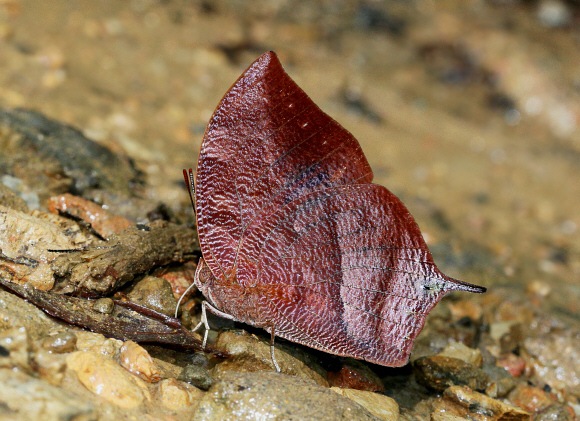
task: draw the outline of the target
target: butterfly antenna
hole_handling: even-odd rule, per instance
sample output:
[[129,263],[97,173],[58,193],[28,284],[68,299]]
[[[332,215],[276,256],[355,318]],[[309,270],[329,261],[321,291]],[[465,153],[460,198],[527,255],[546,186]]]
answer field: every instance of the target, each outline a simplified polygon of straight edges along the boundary
[[193,210],[195,216],[196,211],[195,204],[195,187],[194,176],[192,168],[189,168],[189,170],[183,169],[183,173],[186,186],[189,195]]
[[[189,196],[193,211],[195,216],[196,212],[195,203],[195,183],[194,176],[192,168],[189,168],[189,170],[183,169],[184,179]],[[185,297],[195,285],[193,282],[180,297],[177,303],[175,310],[175,318],[179,317],[178,316],[178,311],[182,301]]]

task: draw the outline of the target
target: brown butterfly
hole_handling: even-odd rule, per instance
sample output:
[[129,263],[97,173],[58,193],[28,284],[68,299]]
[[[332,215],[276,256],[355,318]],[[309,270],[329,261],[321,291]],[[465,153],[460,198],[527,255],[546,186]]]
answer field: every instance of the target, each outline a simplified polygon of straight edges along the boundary
[[414,341],[424,324],[426,315],[447,292],[457,290],[481,293],[487,289],[445,276],[437,268],[414,219],[400,200],[385,188],[372,183],[373,174],[358,142],[351,134],[316,106],[283,69],[275,53],[269,51],[256,60],[238,79],[221,100],[206,129],[198,161],[194,194],[200,243],[203,256],[197,268],[195,283],[208,301],[203,304],[202,324],[208,329],[205,311],[262,328],[274,335],[333,354],[352,357],[387,366],[401,366],[407,362]]

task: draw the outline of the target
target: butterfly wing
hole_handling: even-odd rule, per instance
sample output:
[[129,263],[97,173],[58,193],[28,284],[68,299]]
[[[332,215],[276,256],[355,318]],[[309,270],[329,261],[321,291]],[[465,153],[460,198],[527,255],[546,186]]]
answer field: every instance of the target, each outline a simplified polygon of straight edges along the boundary
[[270,52],[264,54],[246,70],[225,95],[215,111],[206,130],[199,157],[196,176],[196,206],[200,243],[204,259],[216,277],[224,278],[228,269],[235,266],[240,242],[248,227],[257,216],[269,213],[305,194],[330,186],[371,182],[372,172],[357,140],[336,122],[318,108],[285,72],[275,54]]
[[424,325],[426,315],[445,293],[453,289],[479,288],[446,277],[437,269],[415,221],[399,199],[382,186],[364,184],[324,189],[298,199],[252,225],[243,240],[238,269],[238,281],[261,298],[259,304],[275,322],[276,335],[334,354],[351,356],[382,365],[397,366],[406,364],[414,340]]
[[401,202],[384,187],[371,184],[372,172],[359,144],[352,135],[318,108],[284,71],[274,53],[266,53],[250,66],[225,95],[210,120],[199,156],[196,179],[196,205],[200,243],[204,259],[195,282],[214,305],[241,321],[274,330],[278,336],[338,355],[346,355],[389,366],[402,365],[407,361],[412,344],[423,325],[427,314],[446,292],[453,288],[482,293],[485,289],[445,277],[436,267],[413,218]]

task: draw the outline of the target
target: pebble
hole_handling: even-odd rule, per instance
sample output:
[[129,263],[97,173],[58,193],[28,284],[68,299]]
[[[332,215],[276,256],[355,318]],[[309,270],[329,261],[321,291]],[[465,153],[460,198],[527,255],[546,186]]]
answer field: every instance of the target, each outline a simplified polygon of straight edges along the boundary
[[478,349],[470,348],[459,342],[451,342],[439,353],[436,355],[447,357],[456,358],[461,360],[476,367],[481,367],[483,360],[481,351]]
[[378,419],[363,407],[352,400],[339,395],[326,387],[321,387],[311,380],[269,371],[271,372],[228,372],[205,393],[196,408],[191,421],[253,420],[296,420],[341,421],[353,420],[362,421],[374,421]]
[[213,385],[214,381],[209,370],[203,367],[197,365],[189,364],[184,367],[177,379],[184,382],[191,384],[202,390],[207,390]]
[[455,420],[455,418],[447,418],[446,415],[450,415],[464,419],[492,420],[529,421],[531,417],[529,413],[519,408],[489,397],[483,394],[473,391],[469,388],[464,386],[452,386],[445,390],[442,398],[439,398],[434,404],[434,414],[437,413],[438,417],[432,417],[432,420],[436,419],[441,420]]
[[566,405],[558,404],[553,404],[540,411],[534,415],[534,421],[572,421],[576,419],[574,410],[570,406]]
[[538,412],[557,402],[556,397],[539,388],[523,384],[520,384],[510,393],[508,399],[510,403],[523,409],[530,412]]
[[348,359],[343,364],[339,371],[335,372],[328,372],[327,378],[330,385],[339,388],[353,389],[371,392],[385,392],[385,386],[381,380],[370,368],[360,361]]
[[[0,330],[6,331],[11,328],[17,328],[24,327],[32,340],[41,340],[48,332],[62,329],[62,323],[49,316],[41,310],[32,304],[25,301],[15,295],[0,288]],[[0,350],[0,358],[3,354],[1,348]],[[0,335],[4,334],[3,331]]]
[[29,353],[30,349],[30,343],[26,328],[22,327],[18,328],[12,328],[0,333],[0,367],[11,368],[15,366],[28,370],[30,369]]
[[522,324],[516,323],[510,327],[509,331],[502,335],[499,340],[500,352],[502,355],[505,354],[515,352],[519,349],[525,337]]
[[[228,330],[220,333],[215,344],[216,348],[227,351],[232,357],[216,365],[212,370],[213,377],[217,379],[227,372],[232,371],[240,371],[247,372],[254,371],[275,370],[271,359],[269,342],[265,340],[260,340],[257,336],[249,334],[242,330]],[[328,388],[327,373],[313,359],[311,355],[294,346],[276,343],[275,348],[275,357],[283,373],[313,380],[320,385]]]
[[116,356],[119,352],[123,342],[119,340],[111,338],[106,338],[102,334],[85,331],[80,331],[76,332],[77,338],[76,349],[79,351],[91,351],[107,356]]
[[508,371],[513,377],[517,377],[521,376],[524,372],[526,367],[525,360],[521,357],[511,353],[500,358],[496,361],[496,365]]
[[28,207],[25,201],[18,195],[10,189],[0,182],[0,205],[16,210],[20,212],[28,212]]
[[177,300],[174,298],[170,283],[164,279],[151,276],[146,276],[136,284],[128,294],[128,299],[133,302],[139,304],[156,311],[169,316],[174,316],[177,304]]
[[545,282],[538,280],[534,280],[526,285],[526,292],[531,295],[543,298],[547,297],[551,293],[551,289],[550,285]]
[[[153,275],[167,280],[171,286],[175,299],[178,300],[193,283],[197,265],[194,261],[189,261],[180,266],[163,268],[155,271]],[[192,288],[186,297],[183,297],[182,304],[196,291],[196,288]]]
[[502,336],[509,333],[511,328],[519,322],[513,320],[511,321],[503,321],[490,324],[490,330],[489,335],[494,341],[499,342]]
[[5,267],[4,274],[10,279],[20,282],[19,279],[26,279],[27,284],[42,290],[50,290],[55,283],[54,273],[50,264],[57,254],[47,252],[48,249],[69,249],[75,247],[71,238],[64,233],[53,221],[43,218],[37,213],[22,213],[0,205],[0,232],[4,233],[0,237],[0,248],[5,256],[15,259],[22,255],[22,250],[26,250],[26,257],[38,261],[37,266],[22,265],[4,260],[1,265]]
[[55,386],[61,383],[65,373],[66,365],[66,359],[65,355],[57,353],[53,353],[45,349],[40,349],[32,355],[35,363],[35,370],[39,375],[40,378]]
[[516,303],[505,299],[499,303],[496,313],[497,321],[505,321],[518,322],[524,326],[528,326],[537,319],[533,309],[529,305],[522,303]]
[[146,385],[143,381],[129,373],[111,359],[95,352],[85,351],[78,351],[72,353],[67,356],[66,360],[68,368],[75,372],[79,380],[88,390],[115,405],[126,409],[138,407],[145,399],[150,400],[150,394]]
[[[15,195],[19,198],[11,198],[3,197],[3,201],[7,199],[7,203],[1,203],[2,206],[6,206],[15,210],[26,213],[31,209],[39,209],[39,199],[37,193],[29,191],[29,189],[25,182],[22,179],[5,174],[0,177],[0,185],[10,190],[13,193],[8,195]],[[8,193],[4,189],[3,194]],[[23,204],[21,200],[25,201]]]
[[577,396],[580,396],[580,331],[572,329],[562,331],[557,331],[537,337],[531,337],[524,340],[523,346],[529,355],[525,357],[527,366],[533,367],[534,377],[540,383],[548,384],[553,387],[559,389],[564,389]]
[[464,299],[459,301],[455,303],[451,302],[448,306],[452,316],[453,321],[457,321],[465,317],[471,318],[469,319],[476,321],[480,319],[483,313],[481,306],[481,304],[473,300],[468,300]]
[[162,380],[158,383],[157,396],[164,407],[172,411],[179,411],[189,407],[203,396],[203,392],[200,390],[186,383],[171,378]]
[[391,420],[396,421],[399,417],[399,408],[397,402],[390,397],[369,391],[335,387],[331,387],[331,390],[341,395],[352,400],[362,406],[378,418],[382,420],[389,421]]
[[120,350],[120,355],[121,365],[131,373],[148,382],[156,382],[160,381],[162,377],[160,368],[146,350],[135,342],[128,340],[123,345]]
[[485,391],[488,396],[495,398],[503,398],[516,386],[517,382],[510,374],[510,373],[503,368],[491,365],[486,365],[482,368],[488,377],[490,382]]
[[565,2],[558,0],[543,0],[538,3],[537,10],[537,17],[542,24],[548,27],[555,28],[567,26],[570,22],[571,18],[571,13]]
[[93,310],[103,314],[111,314],[114,309],[114,301],[110,298],[98,298],[93,304]]
[[416,360],[413,365],[414,371],[418,381],[435,390],[442,391],[448,387],[454,385],[466,385],[473,389],[481,391],[485,390],[489,382],[487,375],[480,369],[459,359],[440,356],[434,356],[432,357],[423,357]]
[[66,331],[45,337],[42,343],[42,348],[50,352],[55,353],[66,353],[70,352],[74,350],[76,345],[77,337],[74,332]]
[[94,405],[73,392],[57,387],[43,380],[32,377],[20,371],[1,369],[0,374],[0,419],[7,421],[24,421],[53,420],[57,421],[66,420],[84,421],[100,419],[96,413]]
[[465,421],[465,418],[461,416],[454,415],[450,413],[446,410],[445,409],[441,411],[443,412],[435,412],[431,413],[430,420],[431,421]]

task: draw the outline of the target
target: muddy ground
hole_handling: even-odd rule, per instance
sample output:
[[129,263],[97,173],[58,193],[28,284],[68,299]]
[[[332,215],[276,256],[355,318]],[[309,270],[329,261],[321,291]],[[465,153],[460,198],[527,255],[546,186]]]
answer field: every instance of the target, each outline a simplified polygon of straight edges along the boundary
[[[355,135],[373,168],[376,182],[387,187],[403,200],[420,225],[436,261],[444,273],[489,288],[488,298],[455,296],[447,303],[453,316],[484,317],[488,326],[504,322],[491,337],[499,342],[498,329],[522,324],[513,348],[502,342],[496,360],[515,355],[531,367],[535,364],[520,355],[558,341],[540,335],[559,333],[567,345],[553,351],[575,356],[580,317],[580,82],[580,8],[576,1],[412,1],[408,2],[340,1],[335,2],[267,1],[37,1],[0,0],[0,108],[27,108],[80,130],[84,135],[122,157],[134,183],[131,195],[145,203],[162,204],[180,220],[191,222],[189,199],[183,187],[181,168],[194,167],[204,128],[220,98],[247,66],[264,51],[275,50],[288,72],[319,106]],[[29,209],[47,210],[46,198],[72,190],[70,183],[45,184],[2,166],[2,183],[26,199]],[[558,384],[528,370],[525,374],[534,387],[562,390],[557,400],[579,412],[578,372],[569,383]],[[405,416],[421,411],[388,388]],[[139,211],[113,209],[135,222],[142,222]],[[23,173],[46,173],[41,160]],[[478,309],[474,315],[466,300]],[[532,334],[527,329],[543,326]]]

